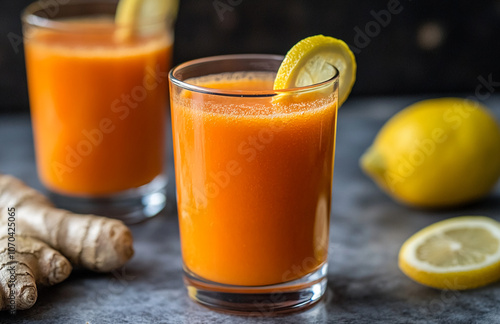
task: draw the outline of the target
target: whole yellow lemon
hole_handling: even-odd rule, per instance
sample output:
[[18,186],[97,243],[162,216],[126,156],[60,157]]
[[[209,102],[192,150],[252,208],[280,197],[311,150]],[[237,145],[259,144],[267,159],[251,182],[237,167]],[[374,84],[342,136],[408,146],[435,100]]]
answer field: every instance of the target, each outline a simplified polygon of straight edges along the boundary
[[397,200],[418,207],[443,207],[463,204],[476,200],[485,195],[492,189],[500,176],[500,127],[487,108],[477,102],[459,98],[441,98],[421,101],[404,109],[391,118],[378,133],[374,142],[361,158],[360,163],[362,168],[380,187]]

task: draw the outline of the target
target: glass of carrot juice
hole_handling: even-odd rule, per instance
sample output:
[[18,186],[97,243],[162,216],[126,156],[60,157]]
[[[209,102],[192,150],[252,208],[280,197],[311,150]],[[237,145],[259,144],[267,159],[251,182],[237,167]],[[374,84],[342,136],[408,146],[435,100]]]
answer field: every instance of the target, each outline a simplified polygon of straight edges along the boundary
[[317,302],[325,292],[331,195],[338,102],[338,71],[327,80],[311,86],[273,91],[273,80],[284,57],[271,55],[227,55],[199,59],[179,65],[170,72],[170,94],[178,212],[185,283],[191,298],[207,306],[228,311],[262,314],[291,311]]
[[36,2],[26,8],[22,15],[26,65],[38,175],[57,205],[82,213],[93,213],[120,218],[127,222],[135,222],[158,213],[165,205],[166,176],[164,171],[165,141],[168,95],[167,77],[172,53],[173,34],[170,20],[151,18],[148,27],[128,38],[119,37],[128,26],[119,26],[113,23],[118,1],[108,0],[91,0],[87,1],[66,1],[51,5],[46,2]]

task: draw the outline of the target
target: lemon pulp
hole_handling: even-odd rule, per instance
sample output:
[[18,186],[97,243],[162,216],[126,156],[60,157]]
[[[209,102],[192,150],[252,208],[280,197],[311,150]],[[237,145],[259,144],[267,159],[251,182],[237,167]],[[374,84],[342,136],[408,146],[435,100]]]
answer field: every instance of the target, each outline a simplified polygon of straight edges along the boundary
[[285,57],[277,73],[273,88],[276,90],[307,86],[322,82],[327,80],[335,75],[335,69],[339,70],[339,106],[346,100],[350,93],[355,81],[356,69],[356,63],[354,55],[350,50],[346,43],[341,40],[331,37],[321,35],[317,35],[303,39],[291,48]]
[[402,246],[399,255],[399,267],[406,275],[417,282],[434,288],[460,290],[480,287],[500,279],[500,224],[491,218],[479,216],[465,216],[453,218],[430,225],[410,237]]

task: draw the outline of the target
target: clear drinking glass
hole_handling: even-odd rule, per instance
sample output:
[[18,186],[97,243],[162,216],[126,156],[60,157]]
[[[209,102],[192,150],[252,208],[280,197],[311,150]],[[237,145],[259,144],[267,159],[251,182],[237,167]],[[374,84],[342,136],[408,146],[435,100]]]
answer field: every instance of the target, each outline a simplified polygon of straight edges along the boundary
[[182,64],[170,71],[171,116],[173,135],[178,212],[185,283],[191,298],[207,306],[228,311],[263,314],[271,314],[298,309],[318,301],[325,292],[326,281],[330,209],[338,99],[338,72],[333,66],[331,78],[315,85],[284,90],[272,91],[272,84],[283,57],[271,55],[228,55],[199,59]]
[[[22,16],[28,85],[38,173],[42,183],[58,206],[82,213],[94,213],[119,218],[129,223],[138,221],[156,214],[165,206],[166,198],[164,192],[167,179],[165,172],[165,140],[168,99],[167,77],[172,54],[173,35],[172,22],[160,17],[152,17],[147,25],[141,25],[140,31],[131,26],[118,26],[113,22],[118,0],[101,0],[75,1],[68,0],[57,2],[40,1],[27,6]],[[128,37],[124,37],[124,31],[133,31]]]

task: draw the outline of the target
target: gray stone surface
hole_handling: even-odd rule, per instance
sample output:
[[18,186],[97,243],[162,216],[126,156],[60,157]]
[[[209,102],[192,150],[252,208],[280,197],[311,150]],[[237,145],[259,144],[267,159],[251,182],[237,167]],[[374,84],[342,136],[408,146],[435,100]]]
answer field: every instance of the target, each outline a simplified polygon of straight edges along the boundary
[[[339,117],[330,242],[327,296],[318,304],[305,312],[272,318],[265,311],[261,318],[249,318],[213,312],[189,300],[183,287],[180,250],[174,198],[174,183],[169,184],[170,207],[159,216],[147,222],[132,226],[135,239],[135,256],[123,270],[112,274],[96,274],[84,271],[74,271],[70,278],[57,286],[41,289],[36,305],[31,309],[12,316],[5,312],[0,315],[0,323],[183,323],[451,323],[500,323],[500,284],[465,292],[435,290],[415,283],[404,276],[397,267],[397,253],[404,240],[424,226],[449,217],[464,215],[486,215],[500,220],[500,187],[481,202],[455,210],[427,211],[412,209],[395,203],[378,189],[359,169],[358,160],[384,122],[397,111],[418,99],[410,97],[352,99],[341,109]],[[16,175],[34,187],[41,188],[36,176],[29,120],[27,116],[0,116],[0,172]],[[500,118],[500,97],[495,97],[486,103]]]

